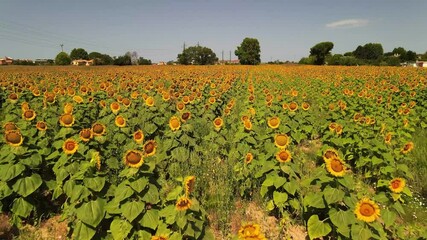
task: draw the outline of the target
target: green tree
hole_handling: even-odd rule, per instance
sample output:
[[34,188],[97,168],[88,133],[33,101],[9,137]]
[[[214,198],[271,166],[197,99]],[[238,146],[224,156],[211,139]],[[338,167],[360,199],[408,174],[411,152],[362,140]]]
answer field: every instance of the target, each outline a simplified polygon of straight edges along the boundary
[[141,56],[138,60],[138,64],[141,65],[152,65],[152,61],[148,59],[146,59],[142,57]]
[[56,56],[55,60],[55,64],[58,65],[69,65],[71,64],[71,60],[70,56],[66,53],[65,52],[61,52]]
[[120,56],[114,59],[114,65],[124,66],[127,65],[132,65],[131,56],[128,54],[124,54],[126,55]]
[[113,58],[107,54],[102,54],[98,52],[90,52],[88,56],[90,60],[94,60],[96,66],[97,65],[109,65],[113,64]]
[[333,49],[334,45],[332,42],[321,42],[310,48],[310,56],[314,56],[315,58],[315,62],[313,62],[317,65],[321,65],[325,64],[325,61],[326,57],[330,55],[330,51]]
[[89,56],[85,49],[79,48],[75,48],[71,51],[70,56],[70,57],[72,60],[85,59],[83,60],[88,60],[89,58]]
[[359,59],[370,60],[376,60],[380,59],[383,55],[384,53],[382,45],[379,43],[368,43],[363,46],[361,46],[359,45],[353,53],[355,57]]
[[417,53],[413,51],[409,50],[408,52],[407,50],[405,61],[416,61],[417,59]]
[[185,49],[183,51],[180,55],[179,53],[177,58],[179,63],[185,65],[191,64],[198,65],[206,65],[215,64],[218,60],[215,53],[209,48],[197,45],[198,46],[192,46]]
[[246,65],[256,65],[261,63],[260,54],[261,51],[259,41],[255,38],[245,38],[241,44],[241,45],[237,47],[237,50],[235,50],[235,54],[238,58],[241,64]]

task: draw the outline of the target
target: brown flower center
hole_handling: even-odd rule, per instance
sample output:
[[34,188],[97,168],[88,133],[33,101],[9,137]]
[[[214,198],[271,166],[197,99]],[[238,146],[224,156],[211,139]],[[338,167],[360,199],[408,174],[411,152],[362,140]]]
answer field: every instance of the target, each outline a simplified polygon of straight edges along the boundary
[[74,150],[76,146],[76,143],[72,141],[67,141],[65,144],[65,149],[69,150],[70,151]]
[[190,113],[186,112],[182,114],[182,119],[184,120],[188,120],[190,116]]
[[143,138],[143,134],[140,132],[136,132],[134,135],[135,140],[141,140]]
[[31,110],[26,110],[24,113],[25,118],[27,118],[28,119],[33,117],[34,116],[34,112]]
[[180,125],[180,123],[178,119],[176,118],[172,118],[170,121],[170,123],[173,129],[174,128],[178,128]]
[[371,204],[367,203],[363,203],[362,205],[361,203],[360,209],[360,213],[364,216],[371,216],[375,213],[375,209]]
[[100,134],[104,132],[104,126],[100,124],[95,124],[93,127],[93,132],[97,134]]
[[331,162],[331,166],[332,170],[336,172],[340,172],[343,171],[344,167],[342,163],[337,159],[333,159]]
[[336,153],[330,150],[328,150],[326,151],[324,156],[326,157],[324,158],[330,159],[334,157],[337,157]]
[[220,119],[215,119],[214,123],[216,127],[217,125],[217,127],[221,126],[222,122],[222,120]]
[[401,181],[399,179],[395,179],[397,180],[392,181],[391,185],[393,189],[397,189],[398,188],[401,186]]
[[152,153],[154,151],[155,147],[154,143],[150,142],[148,142],[144,147],[145,152],[148,154]]
[[17,144],[21,141],[22,137],[21,134],[15,131],[10,132],[6,133],[6,141],[11,143],[13,144]]
[[283,151],[279,153],[279,158],[284,161],[288,159],[289,155],[286,151]]
[[18,95],[16,93],[12,93],[9,95],[9,99],[13,100],[17,100],[18,99]]
[[277,117],[274,117],[270,119],[270,125],[274,127],[278,125],[279,123],[279,121]]
[[15,124],[11,122],[7,122],[9,123],[6,123],[4,127],[5,131],[16,130],[17,130],[17,128]]
[[45,122],[38,122],[37,125],[39,129],[46,129],[46,127],[47,127]]
[[276,141],[277,145],[281,146],[285,146],[287,144],[288,138],[286,135],[279,135],[276,137]]
[[128,163],[135,164],[139,163],[141,161],[142,157],[139,153],[132,151],[130,152],[126,155],[126,160]]
[[63,114],[65,115],[61,116],[61,120],[64,124],[68,125],[72,124],[73,120],[73,116],[70,114]]
[[91,131],[88,129],[83,129],[81,132],[81,137],[85,139],[89,139],[91,136]]

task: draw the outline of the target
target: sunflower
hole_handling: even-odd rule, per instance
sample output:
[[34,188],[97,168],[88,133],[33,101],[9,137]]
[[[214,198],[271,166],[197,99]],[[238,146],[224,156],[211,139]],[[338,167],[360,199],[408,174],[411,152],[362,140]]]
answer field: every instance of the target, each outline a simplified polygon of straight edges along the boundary
[[18,100],[18,94],[16,93],[11,93],[10,95],[9,93],[8,100],[12,103],[16,103]]
[[118,115],[115,119],[115,122],[116,126],[121,127],[125,127],[126,125],[126,119],[123,117],[119,115],[119,117]]
[[124,163],[128,166],[131,167],[137,168],[141,167],[144,162],[143,158],[143,154],[141,151],[135,150],[128,150],[125,154],[123,158]]
[[73,99],[75,102],[81,104],[79,103],[83,103],[84,99],[80,96],[76,95],[72,97],[74,98]]
[[174,116],[172,116],[169,121],[169,126],[173,132],[174,131],[175,131],[179,129],[181,125],[180,119],[178,117]]
[[406,184],[406,183],[405,179],[401,178],[394,178],[390,181],[389,186],[389,188],[392,192],[397,193],[398,193],[402,192]]
[[106,101],[105,100],[101,100],[100,99],[99,104],[101,108],[105,108],[106,106]]
[[29,121],[33,120],[36,116],[36,114],[34,110],[30,109],[26,110],[25,110],[22,115],[22,116],[25,120]]
[[3,129],[4,127],[5,132],[12,130],[18,130],[18,128],[15,123],[11,122],[8,122],[4,124]]
[[279,127],[280,123],[280,118],[276,116],[274,117],[272,117],[268,119],[267,123],[270,128],[275,129]]
[[378,205],[373,201],[368,198],[363,198],[358,202],[354,211],[358,219],[367,222],[372,222],[379,218],[380,214],[380,210]]
[[73,105],[70,103],[66,103],[64,106],[64,113],[67,114],[72,114],[73,110]]
[[338,158],[338,152],[334,149],[328,149],[324,152],[323,157],[324,161],[329,160],[336,158]]
[[274,142],[277,147],[281,149],[283,149],[287,147],[289,143],[289,137],[285,134],[276,134],[274,138]]
[[185,104],[187,104],[191,101],[190,100],[189,96],[183,96],[182,98],[182,102]]
[[337,157],[335,158],[327,159],[325,160],[326,166],[327,169],[330,174],[336,177],[340,177],[344,176],[345,172],[346,172],[346,168],[343,161]]
[[191,113],[189,112],[184,112],[183,114],[182,112],[181,119],[184,123],[185,122],[189,119],[191,118]]
[[190,199],[186,196],[183,196],[179,198],[176,203],[176,209],[179,211],[184,211],[190,208],[192,203]]
[[96,123],[92,125],[92,131],[94,136],[100,136],[105,134],[106,132],[106,126],[100,123]]
[[70,155],[75,153],[78,149],[78,142],[72,139],[66,139],[68,140],[64,141],[62,148],[65,153],[65,154]]
[[170,239],[166,236],[168,235],[155,235],[157,236],[152,236],[150,240],[167,240]]
[[407,142],[401,150],[401,152],[405,154],[411,151],[414,147],[414,143],[412,142],[408,142],[408,144]]
[[390,144],[391,142],[392,137],[392,133],[390,132],[389,132],[385,135],[384,139],[386,144]]
[[12,146],[17,147],[15,146],[20,146],[23,142],[23,138],[19,130],[9,130],[5,132],[5,137],[6,143],[7,143]]
[[405,118],[404,120],[403,118],[403,126],[406,127],[409,125],[409,120]]
[[43,131],[47,130],[47,125],[44,121],[40,121],[36,123],[36,128],[41,131]]
[[96,167],[98,171],[101,169],[101,162],[100,153],[97,151],[93,151],[91,155],[91,163],[93,163],[94,162]]
[[244,126],[245,130],[249,131],[252,130],[252,124],[250,120],[248,120],[250,119],[246,120],[242,123],[244,123]]
[[244,164],[248,164],[251,163],[254,157],[252,153],[251,154],[250,152],[246,154],[244,162],[246,163]]
[[34,96],[36,96],[37,97],[41,95],[40,90],[36,88],[32,90],[33,97]]
[[261,233],[260,226],[257,224],[246,224],[241,227],[238,232],[238,239],[241,240],[266,240],[265,236]]
[[149,156],[153,156],[156,152],[157,147],[157,143],[153,140],[150,140],[146,142],[143,147],[144,148],[144,152],[147,157]]
[[93,138],[93,134],[92,129],[88,128],[87,129],[83,129],[81,130],[79,135],[80,139],[84,142],[88,142],[89,140]]
[[141,144],[142,144],[142,143],[144,139],[144,135],[142,131],[143,130],[137,130],[137,131],[133,133],[133,139],[134,139],[136,143]]
[[131,104],[131,102],[129,98],[124,98],[122,99],[122,103],[125,107],[129,107]]
[[216,117],[218,118],[215,118],[213,122],[215,130],[218,131],[220,130],[223,125],[223,119],[220,117]]
[[256,112],[255,108],[251,107],[252,108],[248,108],[250,109],[248,110],[251,116],[255,116]]
[[51,93],[47,92],[45,94],[45,99],[44,97],[45,102],[49,103],[50,104],[56,103],[55,102],[56,98],[56,94],[55,93]]
[[176,105],[177,110],[179,111],[183,111],[185,108],[185,103],[181,102],[178,102]]
[[139,95],[140,94],[136,91],[133,91],[131,94],[131,98],[133,99],[137,99]]
[[310,104],[306,102],[303,102],[302,105],[302,109],[306,111],[310,108]]
[[149,96],[151,97],[147,97],[145,100],[145,104],[150,107],[154,106],[155,102],[153,97]]
[[334,132],[336,128],[338,125],[337,123],[333,122],[331,122],[328,126],[329,130],[332,132]]
[[196,178],[195,176],[190,176],[186,178],[184,182],[185,194],[187,197],[191,194],[190,193],[194,191]]
[[298,108],[298,104],[295,102],[291,102],[289,105],[289,110],[293,112],[295,112]]
[[286,110],[289,108],[288,104],[287,103],[283,103],[282,106],[283,109]]
[[283,149],[282,149],[276,154],[276,158],[279,162],[283,163],[288,162],[290,161],[292,157],[290,151]]
[[335,132],[339,135],[341,135],[343,131],[343,129],[342,125],[337,124],[336,129],[335,127]]
[[23,102],[21,105],[22,112],[23,111],[25,111],[30,109],[29,103],[27,102]]
[[117,114],[119,112],[120,108],[120,104],[118,102],[114,102],[110,104],[110,108],[113,113],[113,114]]
[[231,108],[227,107],[224,109],[224,114],[225,116],[229,116],[231,112]]
[[62,115],[61,114],[59,121],[61,126],[70,127],[74,124],[74,118],[72,114],[66,113]]
[[165,101],[169,101],[171,97],[171,96],[168,92],[164,92],[162,95],[162,99]]

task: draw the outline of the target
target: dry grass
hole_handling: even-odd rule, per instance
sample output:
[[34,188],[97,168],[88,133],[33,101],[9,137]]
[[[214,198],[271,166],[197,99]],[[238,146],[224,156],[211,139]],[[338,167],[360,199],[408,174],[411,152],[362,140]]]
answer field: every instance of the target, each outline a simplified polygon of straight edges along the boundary
[[66,221],[60,221],[60,216],[54,216],[41,223],[39,227],[37,227],[30,225],[25,225],[19,230],[19,234],[15,239],[22,240],[28,240],[32,239],[45,240],[58,240],[67,239],[68,227]]

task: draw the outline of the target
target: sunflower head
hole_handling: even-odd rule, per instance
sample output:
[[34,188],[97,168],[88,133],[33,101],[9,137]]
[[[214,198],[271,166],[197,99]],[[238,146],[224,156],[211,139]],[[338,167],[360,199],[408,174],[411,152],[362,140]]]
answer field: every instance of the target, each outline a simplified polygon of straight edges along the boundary
[[72,114],[73,110],[73,105],[70,103],[66,103],[64,106],[64,113],[67,114]]
[[177,102],[176,105],[177,110],[179,111],[183,111],[185,108],[185,103],[183,102]]
[[75,102],[81,104],[79,103],[83,103],[84,99],[80,96],[76,95],[72,97],[74,98],[73,99]]
[[303,102],[302,105],[302,109],[306,111],[310,108],[310,104],[306,102]]
[[298,108],[298,104],[295,102],[291,102],[289,105],[289,110],[293,112],[297,110]]
[[169,121],[169,126],[172,131],[174,131],[179,130],[179,129],[181,125],[180,119],[178,117],[174,116],[172,116]]
[[334,158],[338,158],[338,152],[334,149],[328,149],[324,151],[323,157],[324,161],[329,160]]
[[88,128],[87,129],[83,129],[81,130],[79,135],[81,140],[84,142],[88,142],[89,140],[93,138],[93,134],[92,129]]
[[192,204],[191,200],[186,196],[183,196],[179,198],[176,203],[176,209],[179,211],[184,211],[190,208]]
[[92,125],[92,131],[94,136],[101,136],[105,134],[106,132],[106,126],[100,123],[96,123]]
[[39,131],[43,131],[47,130],[47,126],[46,122],[42,121],[40,121],[36,123],[36,127]]
[[392,192],[397,193],[398,193],[402,192],[406,184],[406,183],[405,179],[401,178],[394,178],[390,181],[389,186],[389,188]]
[[110,108],[113,113],[116,114],[119,112],[120,108],[120,104],[118,102],[114,102],[110,104]]
[[143,147],[144,148],[144,152],[147,157],[149,156],[153,156],[156,152],[157,147],[157,143],[153,140],[150,140],[146,142]]
[[251,163],[254,157],[252,153],[248,152],[245,157],[244,162],[246,164],[247,164]]
[[184,123],[185,122],[189,119],[191,118],[191,113],[189,112],[184,112],[183,114],[182,112],[181,119]]
[[11,122],[8,122],[4,124],[3,129],[4,127],[5,132],[12,130],[18,130],[18,128],[15,123]]
[[74,124],[74,116],[72,114],[66,113],[62,115],[61,114],[59,121],[61,126],[70,127]]
[[289,143],[289,137],[285,134],[276,134],[274,138],[274,142],[277,147],[283,149],[287,147]]
[[393,133],[389,132],[385,135],[384,139],[386,144],[391,144],[392,134]]
[[23,112],[30,109],[29,103],[28,102],[24,102],[21,104],[21,108]]
[[248,131],[252,130],[252,124],[250,120],[248,120],[250,119],[246,120],[243,122],[245,130]]
[[268,119],[267,123],[270,128],[275,129],[279,127],[280,123],[280,118],[276,116],[274,117],[272,117]]
[[144,135],[142,131],[143,130],[137,130],[137,131],[133,133],[133,138],[136,143],[141,144],[142,144],[142,143],[144,139]]
[[354,212],[358,219],[367,222],[372,222],[379,218],[380,214],[380,210],[378,205],[373,201],[368,198],[363,198],[358,202],[354,211]]
[[190,193],[194,191],[196,178],[195,176],[189,176],[184,180],[185,194],[187,197],[191,194]]
[[327,159],[325,160],[327,171],[332,175],[336,177],[341,177],[345,175],[346,169],[346,168],[343,161],[337,157],[335,158]]
[[62,148],[65,154],[70,155],[75,153],[78,149],[78,142],[77,142],[73,139],[68,139],[64,141]]
[[36,116],[36,115],[35,111],[31,109],[28,109],[24,111],[22,115],[22,116],[25,120],[29,121],[33,120]]
[[12,103],[16,103],[18,100],[18,94],[16,93],[10,93],[8,97],[8,100]]
[[288,150],[282,149],[276,154],[276,158],[279,162],[283,163],[288,162],[290,161],[292,157],[290,151]]
[[15,147],[20,146],[23,142],[23,138],[19,130],[10,130],[5,132],[5,139],[8,144]]
[[125,154],[123,158],[123,160],[126,165],[130,167],[137,168],[141,167],[144,162],[143,158],[143,154],[141,151],[135,150],[128,150]]
[[218,131],[220,130],[223,125],[223,119],[220,117],[216,117],[218,118],[215,118],[213,122],[215,130]]
[[242,226],[241,227],[238,232],[238,239],[243,240],[247,240],[251,239],[258,240],[267,240],[261,231],[260,226],[257,224],[246,224]]
[[115,118],[115,122],[116,126],[121,127],[121,128],[126,126],[126,119],[122,116],[120,115]]
[[122,99],[122,103],[125,107],[129,107],[131,104],[131,102],[129,98],[124,98]]
[[145,100],[145,104],[150,107],[154,106],[155,102],[153,97],[149,96],[151,97],[147,97]]
[[414,144],[413,142],[409,142],[405,144],[401,150],[402,153],[405,154],[409,153],[414,148]]

